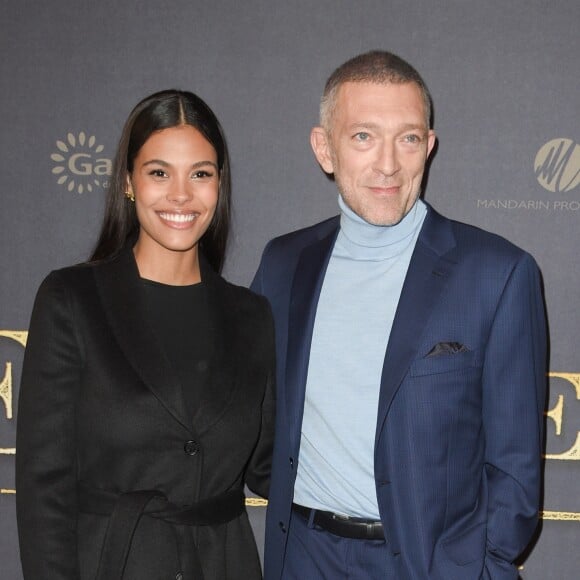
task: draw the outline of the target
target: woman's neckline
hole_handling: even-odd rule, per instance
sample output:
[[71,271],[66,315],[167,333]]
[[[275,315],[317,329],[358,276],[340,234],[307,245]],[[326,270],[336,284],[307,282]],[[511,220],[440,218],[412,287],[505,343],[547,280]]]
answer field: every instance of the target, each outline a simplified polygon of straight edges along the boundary
[[187,284],[183,285],[177,284],[170,284],[153,280],[146,278],[140,277],[140,282],[146,285],[154,286],[154,287],[182,289],[190,289],[203,286],[204,284],[203,280],[201,280],[192,284]]

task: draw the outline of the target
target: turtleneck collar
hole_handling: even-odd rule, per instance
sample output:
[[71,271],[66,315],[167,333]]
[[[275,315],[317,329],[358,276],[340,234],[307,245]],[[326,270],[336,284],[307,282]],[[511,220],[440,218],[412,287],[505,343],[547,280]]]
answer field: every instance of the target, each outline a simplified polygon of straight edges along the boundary
[[368,259],[373,260],[387,259],[397,255],[401,252],[415,239],[427,213],[427,208],[424,202],[419,198],[407,215],[397,224],[393,226],[379,226],[370,224],[350,209],[339,194],[338,201],[341,211],[339,236],[337,240],[352,257],[359,259]]

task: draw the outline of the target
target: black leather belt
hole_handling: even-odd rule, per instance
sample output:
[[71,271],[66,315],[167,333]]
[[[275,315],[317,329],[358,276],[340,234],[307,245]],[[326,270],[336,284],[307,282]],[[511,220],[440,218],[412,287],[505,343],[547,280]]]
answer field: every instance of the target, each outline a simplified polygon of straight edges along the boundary
[[381,521],[346,516],[330,512],[308,508],[297,504],[292,504],[293,511],[300,515],[309,521],[312,515],[314,524],[331,533],[338,536],[355,539],[381,540],[385,539],[383,526]]

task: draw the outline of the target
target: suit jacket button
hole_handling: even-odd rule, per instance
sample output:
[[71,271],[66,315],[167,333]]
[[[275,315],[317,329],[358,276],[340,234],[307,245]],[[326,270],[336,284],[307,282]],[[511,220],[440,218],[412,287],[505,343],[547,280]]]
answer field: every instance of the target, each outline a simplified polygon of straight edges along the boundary
[[284,524],[284,522],[280,521],[279,524],[279,526],[282,532],[285,533],[286,533],[286,528]]
[[199,445],[196,441],[192,440],[190,440],[184,443],[184,450],[187,455],[193,456],[197,454],[199,450]]
[[294,463],[294,461],[292,457],[289,458],[290,467],[293,469]]
[[175,576],[175,580],[183,580],[183,573],[181,572],[177,572]]

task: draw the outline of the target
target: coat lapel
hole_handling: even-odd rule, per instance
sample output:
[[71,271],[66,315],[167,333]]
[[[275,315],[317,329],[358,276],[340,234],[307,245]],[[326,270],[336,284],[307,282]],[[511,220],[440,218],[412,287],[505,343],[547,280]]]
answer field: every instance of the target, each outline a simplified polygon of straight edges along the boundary
[[138,270],[130,247],[126,247],[116,258],[99,265],[94,269],[97,285],[109,325],[128,361],[136,372],[165,408],[172,415],[190,431],[192,427],[185,411],[181,385],[164,354],[152,329],[147,320],[147,313],[142,301]]
[[241,360],[244,355],[246,346],[251,343],[251,339],[245,339],[240,335],[247,330],[245,324],[240,318],[239,310],[226,282],[214,272],[201,255],[200,262],[204,284],[208,286],[208,306],[212,323],[214,327],[213,334],[215,341],[215,347],[211,367],[211,376],[208,391],[209,396],[204,398],[202,406],[195,410],[193,414],[193,422],[197,434],[201,435],[219,421],[227,411],[229,403],[239,386]]
[[290,298],[287,359],[286,364],[286,388],[287,408],[292,415],[288,417],[289,425],[299,428],[291,430],[293,448],[297,449],[300,441],[300,427],[302,418],[311,343],[317,305],[331,252],[338,230],[338,219],[335,228],[323,238],[306,247],[300,255],[293,280]]
[[418,239],[403,286],[386,352],[382,373],[377,426],[377,440],[381,431],[392,401],[417,353],[422,334],[432,311],[456,264],[449,253],[455,246],[455,242],[450,221],[442,217],[429,207],[429,211]]

